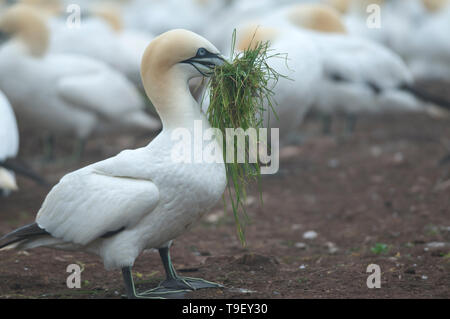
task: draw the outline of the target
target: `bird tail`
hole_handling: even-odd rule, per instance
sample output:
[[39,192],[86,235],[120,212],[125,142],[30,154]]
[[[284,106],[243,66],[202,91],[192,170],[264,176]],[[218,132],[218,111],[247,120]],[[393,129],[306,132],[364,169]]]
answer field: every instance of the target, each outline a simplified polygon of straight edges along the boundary
[[26,166],[26,165],[19,162],[20,161],[14,160],[8,159],[8,160],[1,162],[0,163],[0,167],[2,167],[9,170],[14,172],[19,175],[21,175],[30,179],[41,185],[45,186],[49,186],[50,185],[44,178],[40,176],[31,169]]
[[409,84],[405,84],[400,87],[400,89],[409,92],[415,96],[422,101],[431,103],[435,105],[448,111],[450,111],[450,100],[448,100],[430,93],[425,90],[421,89],[420,87]]
[[33,223],[28,225],[21,227],[4,236],[0,238],[0,251],[14,249],[22,249],[33,248],[33,245],[29,245],[37,239],[41,239],[43,236],[47,237],[51,235],[43,229],[39,227],[37,223]]

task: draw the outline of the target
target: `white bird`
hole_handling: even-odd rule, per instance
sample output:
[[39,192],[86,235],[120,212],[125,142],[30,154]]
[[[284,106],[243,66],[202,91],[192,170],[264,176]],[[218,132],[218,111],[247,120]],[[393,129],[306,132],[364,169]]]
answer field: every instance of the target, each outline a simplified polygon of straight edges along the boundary
[[323,75],[320,85],[321,89],[317,99],[314,104],[314,108],[324,112],[335,112],[340,110],[350,114],[355,114],[360,112],[401,111],[422,111],[424,103],[408,91],[413,82],[412,74],[402,59],[394,52],[372,41],[355,36],[346,34],[346,29],[338,13],[329,6],[315,4],[311,5],[298,5],[285,8],[269,16],[268,21],[295,25],[308,35],[310,40],[318,47],[323,65]]
[[[261,17],[287,3],[292,2],[292,0],[247,0],[245,1],[230,1],[230,5],[225,9],[210,17],[211,22],[206,24],[208,27],[203,31],[206,37],[215,43],[218,48],[224,52],[228,49],[232,34],[234,29],[245,26]],[[277,25],[273,27],[281,27]]]
[[[450,79],[450,68],[448,67],[450,59],[450,47],[448,39],[448,31],[450,27],[450,0],[393,0],[389,1],[375,0],[327,0],[327,2],[339,9],[345,14],[344,19],[347,30],[349,34],[373,40],[393,50],[403,58],[410,68],[415,79]],[[369,15],[367,8],[369,4],[377,4],[380,8],[380,28],[369,28],[367,22]]]
[[19,134],[15,116],[11,106],[5,95],[0,90],[0,191],[7,195],[9,192],[18,190],[18,188],[14,173],[5,168],[1,167],[2,163],[6,160],[17,156],[19,149]]
[[187,0],[183,1],[173,0],[166,0],[162,1],[156,0],[134,0],[123,9],[124,14],[125,24],[128,27],[149,32],[156,35],[171,29],[178,28],[185,28],[200,33],[209,25],[209,19],[217,15],[222,9],[228,0]]
[[9,34],[13,37],[0,47],[0,88],[9,99],[15,110],[19,123],[36,128],[41,132],[48,132],[54,134],[73,134],[83,141],[98,127],[114,125],[117,130],[124,128],[155,130],[160,128],[160,122],[144,112],[144,102],[136,88],[126,77],[99,61],[80,55],[58,54],[47,54],[49,35],[44,21],[34,9],[25,5],[17,5],[10,8],[0,19],[0,30]]
[[430,11],[419,26],[412,30],[414,36],[409,37],[403,44],[408,53],[408,63],[415,77],[421,79],[431,79],[450,80],[450,42],[448,36],[448,30],[450,30],[450,1],[446,0],[440,1],[424,1]]
[[[105,63],[124,74],[136,85],[140,85],[139,68],[141,52],[142,48],[129,47],[122,41],[118,31],[112,28],[110,23],[95,15],[87,17],[82,17],[81,23],[79,27],[67,27],[67,22],[65,18],[54,18],[49,20],[50,33],[49,52],[57,54],[74,54],[87,56]],[[99,14],[105,16],[104,12]]]
[[[184,30],[172,30],[157,37],[149,45],[144,54],[141,70],[145,90],[161,117],[163,124],[163,131],[145,147],[134,150],[126,150],[111,158],[95,163],[64,176],[48,195],[37,215],[35,223],[19,229],[0,239],[0,247],[26,249],[42,246],[64,249],[76,249],[96,254],[102,257],[106,269],[122,269],[128,297],[153,297],[168,296],[172,293],[192,289],[221,286],[199,279],[179,277],[172,266],[168,252],[171,241],[189,228],[220,199],[226,185],[226,175],[221,146],[212,138],[219,150],[213,163],[197,162],[177,162],[172,154],[180,142],[173,137],[174,132],[182,129],[194,135],[195,125],[200,122],[204,131],[210,127],[198,104],[189,93],[188,81],[192,78],[210,74],[215,66],[223,63],[223,59],[219,52],[209,41],[194,33]],[[143,249],[158,248],[167,274],[167,280],[145,295],[135,293],[131,270],[135,260]]]

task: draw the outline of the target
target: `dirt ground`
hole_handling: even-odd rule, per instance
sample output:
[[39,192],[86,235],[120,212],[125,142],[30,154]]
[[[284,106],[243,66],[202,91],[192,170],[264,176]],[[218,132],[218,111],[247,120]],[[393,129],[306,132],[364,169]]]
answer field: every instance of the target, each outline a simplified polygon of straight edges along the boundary
[[[426,115],[361,116],[353,136],[342,136],[342,121],[336,120],[332,137],[320,135],[320,121],[309,119],[302,128],[304,139],[302,144],[281,149],[281,168],[277,175],[264,177],[262,185],[263,206],[259,205],[257,192],[253,190],[248,200],[250,222],[246,231],[247,245],[244,249],[237,239],[231,211],[220,203],[193,229],[175,241],[171,253],[175,267],[180,274],[223,283],[226,288],[194,291],[187,298],[450,298],[450,164],[438,165],[439,160],[450,151],[450,119],[433,119]],[[0,298],[123,298],[124,290],[121,274],[117,271],[105,271],[99,258],[92,255],[39,248],[28,252],[14,251],[0,252]],[[121,136],[97,137],[89,141],[82,163],[55,162],[48,164],[41,163],[41,146],[37,139],[25,135],[22,139],[21,157],[53,183],[69,171],[115,154],[125,148],[134,148],[148,143],[150,137]],[[32,222],[49,189],[19,177],[20,191],[0,200],[0,235],[22,225]],[[146,251],[138,259],[133,269],[138,291],[153,287],[165,277],[157,251]],[[84,269],[81,275],[82,285],[81,289],[68,289],[66,266],[75,262]],[[365,283],[369,275],[366,271],[368,264],[378,264],[381,269],[381,289],[369,289]],[[69,156],[71,144],[61,138],[57,143],[58,157]]]

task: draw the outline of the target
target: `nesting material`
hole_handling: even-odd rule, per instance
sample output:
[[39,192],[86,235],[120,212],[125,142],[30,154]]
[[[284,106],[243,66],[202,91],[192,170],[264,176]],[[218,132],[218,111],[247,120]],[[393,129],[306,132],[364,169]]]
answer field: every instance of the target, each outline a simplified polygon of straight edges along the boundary
[[[207,116],[212,127],[220,129],[224,138],[224,157],[228,181],[228,191],[237,227],[237,231],[242,244],[245,244],[244,226],[248,219],[245,206],[246,198],[246,190],[249,180],[260,181],[260,166],[258,160],[250,160],[249,148],[245,146],[245,162],[238,162],[236,157],[238,148],[236,141],[232,146],[226,146],[226,128],[236,129],[240,128],[244,131],[253,127],[259,135],[259,129],[264,127],[263,121],[265,112],[270,112],[270,116],[276,116],[273,90],[279,78],[283,76],[269,66],[268,61],[273,58],[287,57],[285,55],[273,53],[267,42],[250,43],[248,48],[240,52],[235,52],[236,32],[234,30],[232,38],[232,47],[230,57],[230,61],[219,67],[216,67],[209,83],[210,103],[207,112]],[[227,147],[234,147],[234,160],[230,162],[226,160]],[[246,136],[246,144],[249,138]]]

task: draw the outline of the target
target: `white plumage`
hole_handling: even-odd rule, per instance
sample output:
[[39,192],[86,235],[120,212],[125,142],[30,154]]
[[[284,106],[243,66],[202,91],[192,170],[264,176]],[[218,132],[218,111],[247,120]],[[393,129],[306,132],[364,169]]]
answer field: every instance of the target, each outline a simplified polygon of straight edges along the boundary
[[[174,30],[160,36],[149,45],[143,58],[142,76],[145,89],[154,104],[164,123],[163,131],[147,146],[136,150],[126,150],[111,158],[93,164],[68,174],[50,191],[36,217],[36,224],[49,234],[14,244],[6,248],[18,247],[25,249],[42,246],[66,249],[77,249],[101,255],[107,269],[131,267],[143,249],[168,247],[169,242],[184,232],[220,199],[226,185],[226,176],[222,156],[221,145],[217,144],[218,151],[215,163],[197,162],[178,162],[173,159],[173,151],[180,142],[173,138],[174,131],[182,128],[193,134],[195,123],[200,122],[205,132],[210,126],[198,104],[191,95],[188,88],[190,78],[202,76],[197,68],[209,73],[213,66],[223,62],[216,48],[206,40],[195,34],[184,30]],[[200,47],[210,53],[204,57],[195,54]],[[204,65],[199,63],[195,69],[191,63],[206,60]],[[194,154],[195,147],[192,143],[190,151]],[[116,231],[113,236],[103,236]],[[205,148],[212,142],[203,144]]]
[[412,31],[414,35],[404,42],[404,46],[408,51],[408,59],[411,70],[416,78],[427,79],[433,79],[450,80],[450,42],[449,38],[450,22],[450,1],[448,6],[437,12],[428,14],[420,26]]
[[0,153],[0,162],[5,160],[8,158],[12,158],[16,156],[19,150],[19,134],[16,119],[12,108],[8,100],[4,94],[0,91]]
[[[402,86],[411,84],[413,80],[411,73],[400,57],[388,49],[369,40],[351,36],[332,34],[318,34],[311,34],[312,38],[318,46],[321,54],[324,68],[323,81],[324,88],[318,98],[317,105],[321,110],[327,109],[335,111],[340,109],[349,112],[377,112],[390,110],[417,111],[422,110],[422,103],[410,94],[401,90]],[[403,99],[398,98],[394,104],[390,104],[390,96],[397,96],[401,95],[410,96]]]
[[[8,97],[15,109],[19,122],[41,130],[59,134],[74,134],[78,137],[84,139],[97,129],[114,123],[119,130],[122,126],[153,130],[159,129],[160,123],[144,112],[144,103],[139,93],[132,83],[124,76],[103,63],[81,55],[59,54],[46,54],[46,28],[40,16],[33,10],[25,6],[18,6],[10,9],[3,18],[0,26],[6,29],[12,24],[17,27],[18,36],[14,38],[0,48],[0,87]],[[39,38],[39,47],[34,47],[31,38]]]
[[[19,134],[15,116],[12,108],[6,96],[0,91],[0,163],[7,159],[16,157],[19,150]],[[0,191],[2,190],[7,193],[10,191],[17,190],[17,186],[14,173],[5,169],[5,168],[0,167]]]
[[322,5],[298,5],[286,7],[268,15],[261,20],[272,25],[296,26],[310,42],[315,45],[323,68],[322,78],[318,84],[320,91],[313,107],[327,113],[334,112],[340,110],[351,113],[368,111],[375,112],[390,110],[409,110],[413,111],[422,110],[423,103],[407,92],[402,91],[401,86],[413,83],[413,77],[407,66],[397,54],[389,49],[370,40],[346,34],[345,27],[336,12],[329,7]]
[[136,85],[141,86],[140,71],[140,64],[142,56],[146,46],[154,36],[143,31],[137,31],[123,28],[123,23],[121,19],[120,12],[113,7],[111,8],[104,6],[92,7],[93,16],[83,17],[79,26],[68,27],[67,22],[64,18],[54,18],[49,21],[51,33],[49,52],[56,53],[84,55],[103,62],[125,75]]

